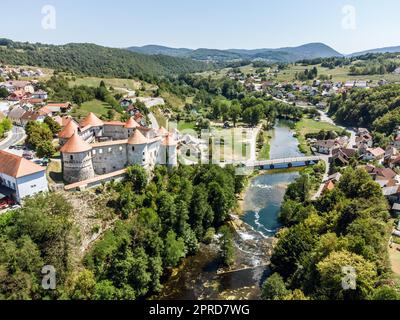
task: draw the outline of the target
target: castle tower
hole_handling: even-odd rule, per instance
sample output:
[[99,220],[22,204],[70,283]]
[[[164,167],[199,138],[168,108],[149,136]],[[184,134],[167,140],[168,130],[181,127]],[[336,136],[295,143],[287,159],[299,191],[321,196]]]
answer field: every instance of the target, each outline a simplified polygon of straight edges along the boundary
[[144,166],[148,166],[148,161],[147,146],[149,142],[149,140],[141,133],[139,129],[136,129],[132,136],[128,139],[128,147],[127,145],[128,152],[128,161],[130,165],[137,164]]
[[[93,138],[102,136],[103,132],[103,130],[104,122],[97,117],[94,113],[90,112],[87,117],[83,120],[81,121],[79,125],[82,131],[85,131],[89,133]],[[89,139],[90,137],[88,136],[83,137],[87,141],[91,139]],[[90,131],[85,129],[90,128]]]
[[126,123],[124,127],[126,129],[127,133],[127,138],[131,137],[134,132],[136,128],[140,127],[140,125],[131,117]]
[[71,118],[67,124],[58,135],[60,143],[60,145],[64,145],[74,134],[74,133],[78,132],[78,126]]
[[177,152],[177,141],[173,138],[172,134],[168,134],[162,141],[161,145],[160,156],[159,158],[160,164],[164,164],[168,166],[176,166],[178,165]]
[[94,176],[94,171],[92,161],[92,155],[91,153],[92,147],[87,143],[75,132],[72,137],[68,140],[60,150],[61,154],[63,177],[65,181],[69,183],[73,183],[93,178]]

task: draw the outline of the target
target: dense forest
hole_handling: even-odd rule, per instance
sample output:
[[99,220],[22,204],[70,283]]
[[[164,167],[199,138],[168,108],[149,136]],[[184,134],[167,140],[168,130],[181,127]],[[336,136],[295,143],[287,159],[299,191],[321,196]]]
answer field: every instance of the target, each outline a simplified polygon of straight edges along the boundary
[[[39,195],[27,201],[22,209],[9,212],[0,216],[0,299],[138,299],[159,291],[162,285],[162,278],[186,256],[196,253],[200,243],[212,241],[218,231],[223,234],[221,242],[221,264],[229,264],[232,259],[232,246],[228,245],[231,238],[229,229],[225,225],[231,211],[236,204],[236,193],[240,192],[244,185],[243,177],[235,175],[233,166],[225,169],[215,166],[178,167],[170,171],[165,167],[157,167],[152,177],[148,177],[146,171],[140,166],[129,167],[126,181],[119,183],[112,183],[99,189],[98,192],[105,192],[109,189],[116,193],[117,197],[108,204],[115,209],[117,222],[86,254],[83,261],[77,261],[77,251],[80,237],[77,233],[71,205],[64,195],[55,193]],[[41,271],[44,265],[53,265],[57,273],[57,290],[47,291],[41,287],[42,276]]]
[[[303,175],[288,188],[281,212],[281,221],[286,227],[279,232],[279,241],[272,256],[273,274],[263,285],[263,298],[268,299],[313,299],[330,300],[396,299],[400,298],[398,288],[393,287],[387,249],[391,228],[387,203],[378,184],[373,181],[364,169],[347,168],[338,186],[332,191],[325,193],[317,202],[311,202],[304,192],[307,178]],[[353,289],[347,290],[343,285],[343,279],[348,280]],[[350,282],[355,280],[355,287]]]
[[66,71],[93,76],[106,77],[130,78],[135,77],[144,78],[192,72],[203,71],[210,67],[205,63],[193,61],[194,60],[159,55],[151,56],[135,53],[120,49],[104,47],[93,44],[79,44],[53,45],[22,43],[2,39],[0,42],[0,63],[14,65],[23,65],[43,67]]
[[400,125],[400,85],[393,84],[379,87],[368,90],[353,90],[346,94],[333,97],[330,101],[329,113],[336,118],[337,121],[346,125],[364,127],[375,130],[380,133],[387,135],[391,135],[398,125]]

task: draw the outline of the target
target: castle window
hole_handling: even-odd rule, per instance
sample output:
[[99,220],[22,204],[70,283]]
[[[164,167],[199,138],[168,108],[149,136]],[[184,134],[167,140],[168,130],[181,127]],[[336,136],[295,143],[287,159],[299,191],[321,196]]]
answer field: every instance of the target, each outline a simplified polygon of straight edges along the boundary
[[108,152],[111,153],[112,152],[112,148],[110,148],[112,147],[108,148]]
[[120,145],[119,149],[122,153],[123,150],[122,145],[121,147]]
[[133,145],[132,150],[133,151],[135,151],[135,147]]
[[143,157],[145,154],[145,152],[143,152]]
[[92,153],[94,155],[96,155],[96,150],[93,150]]
[[103,150],[101,149],[99,149],[99,154],[102,154],[103,152]]
[[70,155],[70,160],[73,160],[73,155]]

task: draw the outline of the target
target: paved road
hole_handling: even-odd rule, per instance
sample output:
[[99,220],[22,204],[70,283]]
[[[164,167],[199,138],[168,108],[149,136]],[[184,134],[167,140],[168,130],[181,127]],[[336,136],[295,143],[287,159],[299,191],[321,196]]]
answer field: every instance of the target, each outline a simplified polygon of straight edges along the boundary
[[148,115],[149,119],[151,123],[151,125],[153,129],[157,130],[159,129],[159,125],[158,122],[155,117],[153,113],[150,112]]
[[10,139],[6,139],[8,140],[3,143],[0,143],[0,150],[4,150],[9,148],[11,146],[16,144],[21,141],[26,137],[25,130],[21,127],[17,126],[13,126],[13,128],[11,134],[12,135]]

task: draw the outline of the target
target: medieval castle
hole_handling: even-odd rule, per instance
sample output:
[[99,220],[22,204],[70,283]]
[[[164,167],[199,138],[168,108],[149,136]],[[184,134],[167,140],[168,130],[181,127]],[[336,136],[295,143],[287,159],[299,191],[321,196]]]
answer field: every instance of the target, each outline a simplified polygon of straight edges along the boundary
[[150,168],[157,164],[172,166],[177,166],[177,151],[178,139],[176,134],[169,133],[166,129],[162,128],[158,130],[142,126],[132,118],[125,122],[114,121],[104,122],[91,113],[78,125],[72,118],[59,134],[60,144],[62,145],[61,152],[62,171],[64,180],[69,183],[74,183],[91,179],[97,176],[105,175],[125,168],[131,165],[138,164],[146,168]]

